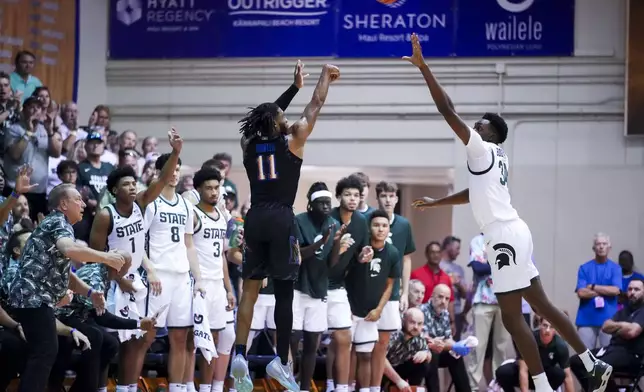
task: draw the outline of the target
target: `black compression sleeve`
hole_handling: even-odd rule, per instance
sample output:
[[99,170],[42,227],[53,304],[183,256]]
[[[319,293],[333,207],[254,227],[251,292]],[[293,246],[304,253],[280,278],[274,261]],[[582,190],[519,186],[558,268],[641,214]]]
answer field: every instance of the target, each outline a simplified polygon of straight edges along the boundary
[[288,107],[293,99],[296,95],[298,93],[299,89],[295,84],[293,84],[289,86],[289,88],[274,102],[283,110],[281,111],[285,111]]

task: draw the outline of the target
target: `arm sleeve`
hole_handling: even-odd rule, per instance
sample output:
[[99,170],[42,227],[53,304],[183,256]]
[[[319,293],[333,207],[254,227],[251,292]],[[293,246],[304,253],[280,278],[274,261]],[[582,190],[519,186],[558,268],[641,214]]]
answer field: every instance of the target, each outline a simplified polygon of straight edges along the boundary
[[288,107],[298,92],[299,90],[295,84],[293,84],[289,86],[289,87],[275,102],[280,108],[284,112]]

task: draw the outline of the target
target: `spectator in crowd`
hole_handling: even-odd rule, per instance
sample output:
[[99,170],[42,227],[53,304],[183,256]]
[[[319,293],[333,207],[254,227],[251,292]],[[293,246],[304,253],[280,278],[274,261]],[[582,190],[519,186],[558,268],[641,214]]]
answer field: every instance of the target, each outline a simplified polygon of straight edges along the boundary
[[186,174],[180,177],[179,183],[177,187],[177,193],[182,194],[185,192],[190,191],[196,191],[193,184],[193,175],[191,172],[190,174]]
[[86,142],[86,138],[75,142],[72,150],[68,153],[67,157],[77,163],[81,163],[87,158],[87,154],[85,146]]
[[158,139],[155,137],[149,136],[145,138],[144,137],[141,148],[142,150],[142,155],[146,160],[147,161],[151,160],[148,158],[149,154],[157,153],[158,155],[157,147],[158,149]]
[[[213,156],[213,159],[220,162],[223,167],[222,168],[223,171],[222,176],[225,180],[224,181],[223,187],[227,189],[231,188],[236,195],[237,191],[237,187],[229,178],[230,172],[232,164],[232,156],[227,153],[218,153]],[[235,208],[239,207],[235,203]]]
[[47,196],[55,186],[61,183],[61,181],[57,173],[57,168],[60,163],[67,158],[62,155],[62,148],[63,140],[61,135],[57,130],[51,137],[50,141],[53,145],[53,149],[52,153],[49,157],[48,165],[49,171],[48,178],[46,194],[47,192]]
[[105,147],[105,143],[98,132],[93,132],[87,137],[86,144],[87,159],[79,164],[78,183],[86,207],[83,216],[83,220],[75,228],[76,237],[87,242],[89,239],[89,234],[101,194],[106,185],[108,175],[114,170],[114,166],[101,160]]
[[360,201],[357,211],[363,214],[363,215],[367,215],[374,211],[375,209],[367,204],[367,200],[369,195],[370,187],[370,179],[365,173],[361,172],[356,172],[351,175],[359,178],[363,185],[362,194],[361,192]]
[[470,379],[470,385],[473,390],[477,390],[484,374],[484,364],[489,352],[491,353],[492,363],[492,369],[497,369],[506,359],[508,346],[512,340],[502,321],[501,311],[492,288],[491,268],[488,263],[483,234],[481,233],[473,238],[470,244],[470,261],[468,266],[472,268],[473,274],[472,318],[473,324],[473,334],[480,341],[474,353],[474,359],[468,362],[468,372]]
[[461,240],[453,236],[448,236],[443,240],[442,249],[442,259],[440,262],[440,268],[445,271],[451,279],[454,299],[453,304],[453,313],[449,313],[453,319],[453,323],[455,327],[454,336],[458,341],[465,325],[465,316],[469,310],[470,306],[468,299],[468,289],[465,280],[464,268],[455,262],[460,253]]
[[32,95],[36,88],[42,86],[42,82],[37,77],[32,74],[35,66],[36,58],[35,54],[26,50],[21,50],[16,55],[14,61],[15,70],[10,74],[11,87],[14,92],[19,92],[23,102]]
[[63,138],[63,151],[66,153],[73,150],[74,145],[77,141],[85,139],[88,135],[87,131],[78,126],[78,112],[77,103],[71,101],[61,107],[61,115],[62,123],[59,130]]
[[452,297],[450,301],[450,311],[452,310],[454,302],[454,297],[452,287],[452,281],[445,271],[440,268],[441,256],[441,247],[439,243],[435,241],[431,241],[425,248],[425,256],[427,261],[425,265],[414,270],[411,275],[411,279],[415,279],[421,282],[424,286],[424,297],[421,302],[426,303],[432,295],[435,286],[439,284],[443,284],[447,285],[452,293]]
[[20,96],[13,94],[10,83],[10,76],[4,72],[0,72],[0,157],[4,157],[5,147],[4,149],[5,134],[10,125],[19,121],[20,121],[20,115],[21,101]]
[[140,178],[140,182],[147,186],[154,180],[155,174],[155,161],[146,161],[146,162],[142,170],[142,173]]
[[608,346],[610,339],[610,335],[604,332],[601,326],[617,312],[617,299],[622,287],[622,272],[620,266],[608,258],[611,245],[609,236],[599,232],[593,239],[593,250],[595,254],[595,258],[581,265],[578,270],[576,292],[579,299],[579,305],[576,322],[580,337],[589,349],[595,348],[598,342],[600,347]]
[[40,101],[36,98],[30,97],[24,103],[20,122],[11,125],[5,136],[5,142],[6,150],[4,166],[7,176],[7,185],[4,189],[4,196],[9,196],[14,188],[20,167],[29,164],[33,170],[31,180],[35,186],[25,195],[29,202],[31,209],[31,219],[36,222],[38,213],[47,213],[47,185],[49,170],[49,156],[59,156],[61,145],[50,141],[54,136],[53,132],[49,133],[39,119],[43,109]]
[[[591,350],[594,355],[613,367],[614,372],[635,373],[639,371],[644,353],[644,336],[642,332],[644,325],[644,281],[637,279],[632,279],[627,290],[628,302],[625,307],[603,323],[602,329],[604,333],[613,336],[608,344],[598,349]],[[570,361],[570,366],[572,371],[578,379],[585,392],[588,384],[587,380],[588,374],[579,356],[575,354]],[[612,378],[608,383],[606,391],[611,392],[618,391]]]
[[626,294],[627,292],[628,286],[631,280],[636,279],[644,280],[644,275],[634,271],[634,260],[633,255],[629,250],[624,250],[619,253],[618,259],[618,263],[622,270],[622,282],[621,291],[619,299],[620,305],[628,302]]
[[[446,284],[439,284],[434,287],[430,301],[420,306],[420,310],[424,313],[425,322],[423,333],[428,339],[429,348],[432,352],[431,365],[426,374],[426,386],[431,391],[440,391],[439,383],[438,368],[448,367],[456,392],[471,392],[463,357],[471,351],[461,342],[454,342],[448,308],[452,292]],[[457,356],[452,355],[450,351],[454,352]]]
[[225,193],[224,198],[225,205],[225,209],[226,209],[232,217],[238,215],[235,210],[238,205],[237,194],[235,189],[231,187],[225,187],[224,189]]
[[41,119],[49,133],[53,132],[57,132],[62,124],[62,120],[58,114],[59,110],[58,104],[51,99],[49,87],[41,86],[35,89],[32,95],[41,102],[43,109],[41,115]]
[[18,231],[14,231],[8,239],[5,251],[6,264],[2,270],[2,276],[0,282],[0,298],[6,298],[8,296],[11,283],[16,274],[18,267],[18,260],[24,249],[26,242],[30,237],[33,230],[25,229]]
[[[570,355],[567,343],[558,335],[552,326],[547,320],[539,318],[538,323],[538,330],[534,331],[534,335],[538,345],[540,357],[547,377],[551,387],[556,391],[563,385],[566,392],[575,392],[571,371],[569,367],[569,359]],[[517,351],[518,358],[514,361],[506,363],[496,369],[496,381],[504,392],[514,392],[517,386],[521,392],[527,392],[535,388],[532,378],[529,373],[526,363],[522,360],[519,352]]]
[[67,159],[59,163],[57,170],[57,174],[62,183],[68,184],[72,184],[76,185],[78,177],[78,165],[75,161]]
[[424,303],[423,301],[425,296],[425,286],[420,280],[416,279],[411,279],[409,283],[409,306],[410,308],[414,307],[418,307]]
[[411,392],[410,385],[419,386],[424,379],[429,367],[432,356],[428,346],[427,341],[422,335],[424,324],[424,313],[417,308],[411,307],[403,313],[402,330],[394,333],[391,335],[387,353],[384,375],[396,385],[401,392]]

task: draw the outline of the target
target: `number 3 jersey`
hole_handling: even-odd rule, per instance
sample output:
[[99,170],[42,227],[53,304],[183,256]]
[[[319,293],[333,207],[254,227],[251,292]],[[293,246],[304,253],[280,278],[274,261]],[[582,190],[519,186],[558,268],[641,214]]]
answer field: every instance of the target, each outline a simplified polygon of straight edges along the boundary
[[196,219],[196,223],[193,236],[194,245],[197,251],[200,267],[201,275],[203,279],[214,280],[219,280],[224,278],[223,268],[224,258],[224,252],[226,245],[226,236],[228,225],[228,220],[225,215],[219,208],[215,207],[215,213],[218,217],[214,218],[202,210],[197,206],[194,206],[194,212]]
[[476,130],[470,129],[470,138],[466,146],[467,154],[467,162],[469,173],[469,199],[475,219],[481,229],[493,222],[500,221],[510,221],[519,218],[517,211],[513,208],[508,187],[508,176],[509,160],[503,149],[498,145],[483,140]]
[[129,252],[133,261],[127,274],[137,273],[138,268],[141,266],[145,250],[146,234],[146,228],[143,213],[137,202],[134,202],[132,213],[127,217],[120,215],[113,204],[111,204],[105,207],[110,214],[110,228],[107,240],[107,245],[109,250],[117,250]]
[[149,258],[156,270],[177,273],[184,273],[189,272],[190,268],[187,255],[187,250],[185,242],[185,234],[193,234],[193,210],[190,204],[179,194],[175,194],[174,200],[170,201],[160,196],[146,208],[145,219],[148,230],[148,248]]

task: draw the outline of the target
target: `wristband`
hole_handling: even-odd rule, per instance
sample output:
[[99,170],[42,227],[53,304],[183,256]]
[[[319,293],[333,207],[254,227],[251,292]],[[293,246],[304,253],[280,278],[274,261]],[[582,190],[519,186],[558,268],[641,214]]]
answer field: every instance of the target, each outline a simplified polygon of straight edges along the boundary
[[73,327],[70,331],[70,336],[73,336],[73,333],[77,330],[74,328]]
[[91,288],[88,290],[87,297],[90,297],[93,291]]
[[13,199],[18,199],[21,195],[21,194],[14,190],[12,190],[10,197],[15,198]]

